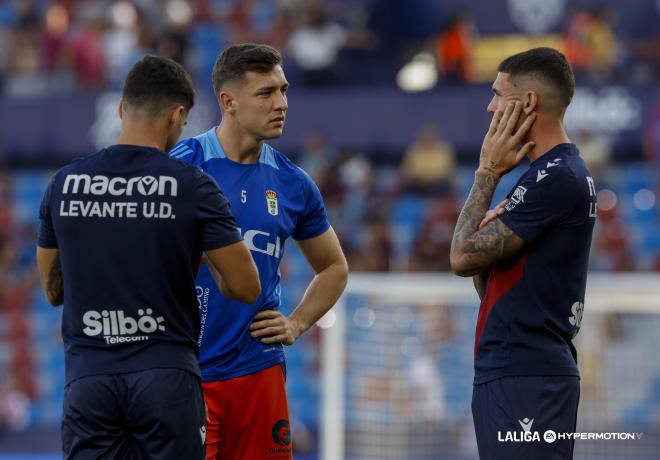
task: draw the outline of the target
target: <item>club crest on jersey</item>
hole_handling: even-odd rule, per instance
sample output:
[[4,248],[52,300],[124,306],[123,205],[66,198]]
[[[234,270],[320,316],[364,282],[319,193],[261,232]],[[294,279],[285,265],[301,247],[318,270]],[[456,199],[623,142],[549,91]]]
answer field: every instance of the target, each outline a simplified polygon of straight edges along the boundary
[[524,203],[524,196],[527,190],[524,186],[518,186],[514,191],[508,202],[505,206],[505,210],[509,211],[513,210],[519,203]]
[[278,206],[277,193],[272,190],[266,190],[266,198],[268,213],[276,217],[279,213]]

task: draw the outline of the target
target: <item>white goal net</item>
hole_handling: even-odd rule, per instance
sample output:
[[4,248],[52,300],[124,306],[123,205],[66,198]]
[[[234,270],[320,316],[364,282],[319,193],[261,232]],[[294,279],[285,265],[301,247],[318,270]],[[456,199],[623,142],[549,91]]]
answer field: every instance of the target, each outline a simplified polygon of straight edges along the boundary
[[[479,302],[470,279],[462,279],[449,274],[401,275],[390,274],[353,274],[345,294],[332,312],[322,319],[319,324],[323,329],[321,460],[457,460],[478,458],[470,408],[473,376],[473,343]],[[656,274],[632,274],[608,275],[590,274],[582,326],[575,341],[581,375],[581,394],[577,431],[581,433],[642,433],[633,439],[577,439],[575,460],[641,460],[659,458],[660,446],[660,276]]]

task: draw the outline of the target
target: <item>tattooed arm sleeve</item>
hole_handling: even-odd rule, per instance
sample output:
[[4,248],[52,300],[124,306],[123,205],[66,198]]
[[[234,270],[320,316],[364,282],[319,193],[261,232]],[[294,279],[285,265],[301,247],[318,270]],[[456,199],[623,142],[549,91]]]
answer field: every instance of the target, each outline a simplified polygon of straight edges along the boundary
[[498,218],[481,229],[477,227],[488,209],[499,178],[491,173],[478,170],[475,174],[475,180],[467,200],[459,216],[454,233],[451,249],[450,260],[452,269],[458,276],[470,276],[480,273],[498,261],[506,259],[520,250],[524,245],[524,240],[517,235]]

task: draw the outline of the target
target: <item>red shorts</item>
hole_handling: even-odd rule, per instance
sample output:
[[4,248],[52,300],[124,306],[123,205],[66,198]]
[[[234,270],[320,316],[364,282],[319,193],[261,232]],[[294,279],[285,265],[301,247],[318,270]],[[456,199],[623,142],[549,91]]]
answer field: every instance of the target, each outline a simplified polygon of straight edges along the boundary
[[204,396],[208,409],[206,460],[292,460],[292,447],[283,367],[279,364],[258,372],[224,381],[203,382]]

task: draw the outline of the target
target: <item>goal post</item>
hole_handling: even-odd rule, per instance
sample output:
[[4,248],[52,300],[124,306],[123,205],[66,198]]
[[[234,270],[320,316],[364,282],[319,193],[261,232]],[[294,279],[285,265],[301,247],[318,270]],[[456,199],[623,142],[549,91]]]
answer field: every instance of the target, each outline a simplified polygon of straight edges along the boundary
[[[321,367],[320,460],[450,459],[477,458],[470,409],[474,333],[479,301],[470,278],[460,278],[448,273],[422,274],[351,274],[346,291],[329,314],[322,318]],[[650,273],[592,274],[588,278],[582,327],[575,341],[582,381],[578,431],[636,431],[646,433],[639,441],[576,441],[576,459],[623,459],[652,458],[660,449],[660,360],[656,356],[660,347],[660,274]]]

